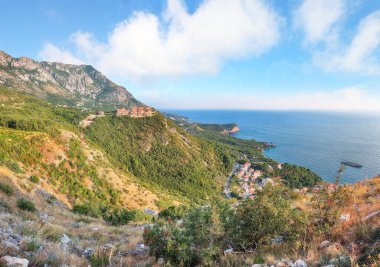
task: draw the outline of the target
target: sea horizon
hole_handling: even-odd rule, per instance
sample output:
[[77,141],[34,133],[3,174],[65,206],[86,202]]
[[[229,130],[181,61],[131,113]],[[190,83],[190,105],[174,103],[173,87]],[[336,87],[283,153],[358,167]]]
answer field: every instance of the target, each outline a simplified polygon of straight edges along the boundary
[[253,139],[264,142],[273,142],[277,147],[265,151],[264,155],[282,163],[287,162],[308,168],[320,175],[326,182],[334,182],[341,161],[354,161],[364,166],[358,169],[349,167],[345,169],[341,181],[343,183],[351,183],[378,175],[380,171],[377,167],[380,163],[380,114],[375,112],[308,111],[252,110],[222,110],[188,109],[160,109],[164,112],[176,114],[188,117],[191,122],[224,124],[229,123],[236,123],[240,129],[234,136],[244,139]]

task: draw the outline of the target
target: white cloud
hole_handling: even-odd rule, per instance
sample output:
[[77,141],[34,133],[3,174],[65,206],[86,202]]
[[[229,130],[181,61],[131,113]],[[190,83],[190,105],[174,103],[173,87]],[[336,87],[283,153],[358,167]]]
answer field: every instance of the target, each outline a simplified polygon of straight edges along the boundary
[[380,41],[380,10],[369,15],[362,20],[359,25],[356,33],[351,42],[345,47],[339,47],[339,49],[334,49],[316,53],[314,57],[314,62],[329,71],[342,71],[354,73],[362,73],[372,75],[380,75],[379,53]]
[[293,23],[296,28],[304,31],[305,35],[305,41],[309,44],[313,44],[322,41],[326,41],[334,36],[334,27],[338,21],[342,18],[345,10],[345,4],[344,0],[305,0],[293,14]]
[[252,109],[263,110],[294,110],[327,111],[373,111],[380,112],[380,97],[374,97],[365,90],[358,87],[350,87],[332,91],[322,91],[307,93],[296,93],[281,95],[264,95],[259,93],[251,94],[232,93],[209,97],[204,97],[197,95],[197,97],[179,99],[174,103],[169,100],[163,95],[159,98],[153,100],[155,105],[159,107],[172,108],[187,108],[191,109],[195,108],[204,109],[244,109],[248,110]]
[[[135,79],[156,76],[171,76],[195,74],[208,74],[217,72],[226,59],[236,59],[248,56],[258,56],[272,48],[279,41],[282,18],[261,0],[204,0],[194,13],[190,14],[181,0],[168,0],[166,9],[163,16],[159,17],[153,14],[144,12],[137,12],[126,20],[118,24],[110,34],[107,43],[100,43],[95,40],[94,36],[88,33],[75,33],[71,39],[75,45],[75,55],[82,58],[108,74],[124,76]],[[50,44],[43,48],[40,54],[41,58],[46,59],[66,62],[68,60],[72,61],[75,57],[67,51],[61,50]]]
[[68,51],[64,51],[53,45],[49,43],[48,43],[43,46],[43,48],[39,53],[39,57],[46,61],[57,61],[66,63],[71,64],[75,64],[80,65],[78,64],[83,64],[83,61],[73,55],[69,52]]
[[293,13],[293,23],[297,29],[301,29],[305,35],[304,40],[307,45],[306,48],[311,52],[313,64],[329,72],[340,72],[355,73],[369,75],[380,75],[379,55],[378,50],[380,46],[380,11],[374,12],[361,20],[357,28],[351,39],[346,35],[348,31],[342,32],[344,24],[344,19],[349,13],[354,12],[360,1],[334,0],[304,0],[297,10]]

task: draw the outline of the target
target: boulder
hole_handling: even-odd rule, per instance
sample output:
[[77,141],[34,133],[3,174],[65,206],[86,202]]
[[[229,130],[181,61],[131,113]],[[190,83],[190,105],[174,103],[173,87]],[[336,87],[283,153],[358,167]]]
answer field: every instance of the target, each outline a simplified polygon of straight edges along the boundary
[[117,248],[112,244],[106,244],[103,246],[103,250],[114,250]]
[[70,238],[65,234],[63,234],[63,235],[60,240],[60,241],[62,244],[66,244],[66,245],[72,242]]
[[276,237],[272,239],[271,238],[271,243],[274,244],[279,244],[283,243],[284,239],[284,236],[278,236]]
[[224,256],[232,255],[234,251],[233,248],[231,248],[224,251]]
[[68,246],[72,245],[73,243],[71,239],[65,234],[64,233],[60,240],[60,243],[62,244],[60,244],[63,250],[67,250]]
[[306,262],[300,259],[299,259],[294,263],[295,265],[295,267],[307,267],[307,266]]
[[10,267],[26,267],[29,265],[29,261],[27,259],[15,257],[7,256],[5,256],[0,259],[0,263],[5,266]]
[[87,248],[83,251],[82,255],[87,258],[90,259],[92,256],[94,252],[94,249],[92,248]]

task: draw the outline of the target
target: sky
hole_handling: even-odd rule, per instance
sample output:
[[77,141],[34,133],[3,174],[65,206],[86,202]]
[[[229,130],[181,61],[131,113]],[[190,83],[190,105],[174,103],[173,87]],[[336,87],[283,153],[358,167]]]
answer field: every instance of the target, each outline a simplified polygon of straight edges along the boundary
[[380,0],[374,0],[109,0],[105,1],[95,0],[0,0],[3,12],[0,18],[0,49],[15,57],[27,56],[37,60],[55,61],[74,64],[91,64],[117,83],[127,88],[136,98],[153,107],[164,109],[234,109],[371,111],[380,112]]

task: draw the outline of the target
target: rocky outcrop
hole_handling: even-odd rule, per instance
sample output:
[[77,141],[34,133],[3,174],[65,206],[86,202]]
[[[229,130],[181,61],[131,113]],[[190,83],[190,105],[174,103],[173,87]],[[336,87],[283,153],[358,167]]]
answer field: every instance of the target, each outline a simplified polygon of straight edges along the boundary
[[15,257],[7,256],[5,256],[0,259],[0,264],[1,266],[18,267],[26,267],[29,265],[29,261],[26,259]]
[[137,100],[123,87],[116,84],[111,81],[103,74],[91,66],[87,65],[75,65],[52,62],[38,62],[26,57],[14,58],[0,50],[0,85],[13,88],[16,90],[29,93],[46,99],[58,104],[88,108],[98,107],[106,110],[118,107],[145,106]]

